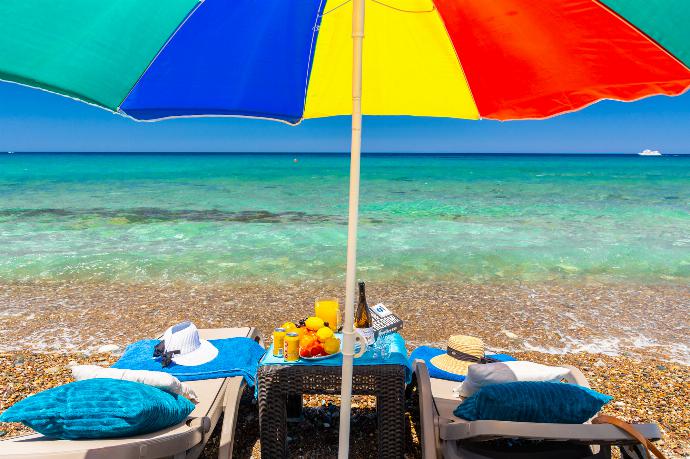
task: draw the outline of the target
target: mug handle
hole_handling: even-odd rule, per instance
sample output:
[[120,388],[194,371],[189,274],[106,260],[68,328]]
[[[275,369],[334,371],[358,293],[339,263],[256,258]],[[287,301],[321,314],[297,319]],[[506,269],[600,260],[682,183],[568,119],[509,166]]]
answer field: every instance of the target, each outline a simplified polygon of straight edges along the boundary
[[353,355],[354,358],[358,358],[360,357],[367,351],[368,347],[366,338],[364,336],[359,330],[355,329],[354,332],[354,337],[355,343],[359,343],[360,345],[360,350]]

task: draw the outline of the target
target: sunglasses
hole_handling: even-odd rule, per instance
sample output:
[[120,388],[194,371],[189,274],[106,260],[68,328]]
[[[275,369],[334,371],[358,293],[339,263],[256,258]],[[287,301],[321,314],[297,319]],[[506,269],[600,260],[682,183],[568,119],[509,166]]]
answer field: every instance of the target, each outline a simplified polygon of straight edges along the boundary
[[156,358],[162,357],[161,363],[163,368],[168,366],[172,363],[173,355],[180,354],[180,350],[165,351],[165,341],[161,340],[158,344],[155,345],[153,352],[153,357]]

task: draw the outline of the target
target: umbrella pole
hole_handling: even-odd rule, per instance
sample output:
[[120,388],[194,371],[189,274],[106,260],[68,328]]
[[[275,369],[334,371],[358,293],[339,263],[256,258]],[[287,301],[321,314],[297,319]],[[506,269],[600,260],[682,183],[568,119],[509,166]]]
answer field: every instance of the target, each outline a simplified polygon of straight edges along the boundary
[[360,178],[360,165],[362,118],[361,102],[362,88],[362,63],[364,28],[364,0],[353,0],[353,15],[352,34],[353,38],[352,111],[352,127],[348,226],[346,283],[343,337],[343,356],[340,421],[339,430],[339,459],[347,459],[349,455],[349,445],[354,347],[354,308],[356,273],[357,236]]

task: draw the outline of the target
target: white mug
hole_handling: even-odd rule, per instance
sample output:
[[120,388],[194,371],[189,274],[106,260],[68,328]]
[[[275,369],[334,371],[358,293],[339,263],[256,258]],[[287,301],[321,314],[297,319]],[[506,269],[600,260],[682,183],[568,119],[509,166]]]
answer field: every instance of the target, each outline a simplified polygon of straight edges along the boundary
[[360,344],[360,349],[354,354],[353,358],[358,358],[362,356],[366,352],[368,348],[367,340],[366,338],[359,329],[354,329],[354,338],[355,344]]

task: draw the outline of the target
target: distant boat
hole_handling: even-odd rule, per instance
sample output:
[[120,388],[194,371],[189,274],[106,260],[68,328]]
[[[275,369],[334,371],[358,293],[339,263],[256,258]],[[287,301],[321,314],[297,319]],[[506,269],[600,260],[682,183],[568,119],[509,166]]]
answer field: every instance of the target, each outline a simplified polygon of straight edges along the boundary
[[11,151],[6,152],[9,154],[13,154],[15,152]]
[[639,153],[638,154],[638,155],[643,156],[662,156],[662,155],[659,151],[655,150],[652,150],[646,149]]

